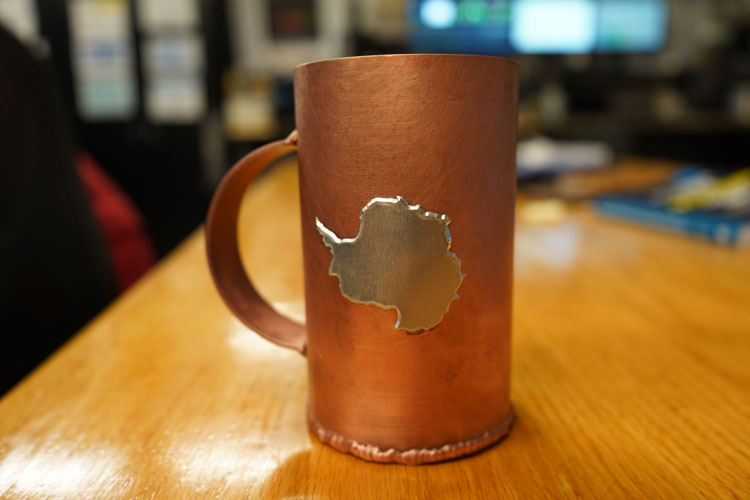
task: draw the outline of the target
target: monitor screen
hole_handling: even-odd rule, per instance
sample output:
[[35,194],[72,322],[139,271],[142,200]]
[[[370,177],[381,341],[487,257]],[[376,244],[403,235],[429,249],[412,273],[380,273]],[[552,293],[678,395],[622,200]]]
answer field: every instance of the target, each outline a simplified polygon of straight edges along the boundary
[[656,0],[601,0],[599,17],[598,48],[599,52],[652,52],[660,50],[665,44],[667,31],[668,17],[668,10],[664,1]]
[[508,42],[509,4],[507,0],[418,0],[409,3],[407,18],[410,29],[410,47],[413,52],[436,53],[462,53],[488,55],[509,55],[511,51]]
[[595,50],[597,35],[597,2],[593,0],[518,0],[513,2],[511,10],[510,42],[514,49],[522,53],[552,53],[556,54],[569,53],[585,53]]
[[509,42],[514,50],[521,53],[558,54],[568,54],[598,52],[609,53],[624,52],[651,52],[660,50],[665,45],[669,14],[666,0],[513,0],[510,6]]

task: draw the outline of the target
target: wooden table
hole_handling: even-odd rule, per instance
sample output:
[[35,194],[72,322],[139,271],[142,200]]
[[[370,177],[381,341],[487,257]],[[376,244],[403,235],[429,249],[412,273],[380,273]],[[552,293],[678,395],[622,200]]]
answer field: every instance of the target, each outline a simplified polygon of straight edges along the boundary
[[[520,222],[517,229],[512,395],[519,418],[509,437],[495,447],[467,459],[430,466],[412,467],[373,464],[330,450],[311,437],[305,426],[306,359],[262,340],[232,318],[214,290],[205,264],[202,232],[193,235],[145,279],[103,313],[0,402],[0,498],[143,499],[216,498],[330,499],[371,498],[750,498],[750,253],[600,220],[586,210],[574,210],[560,223],[549,227]],[[263,292],[291,315],[301,315],[301,263],[294,164],[286,163],[256,185],[244,207],[242,233],[248,265]]]

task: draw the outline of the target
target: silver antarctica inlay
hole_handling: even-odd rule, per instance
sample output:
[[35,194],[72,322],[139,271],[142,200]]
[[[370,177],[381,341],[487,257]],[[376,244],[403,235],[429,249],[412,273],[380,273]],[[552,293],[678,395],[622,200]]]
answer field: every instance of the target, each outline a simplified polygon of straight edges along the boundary
[[460,260],[450,249],[452,240],[448,228],[450,219],[445,215],[425,211],[418,205],[409,205],[401,196],[394,198],[375,197],[362,208],[359,232],[354,238],[340,238],[316,218],[316,225],[324,243],[332,253],[329,274],[338,277],[342,294],[355,303],[371,304],[387,309],[396,309],[398,316],[394,327],[414,334],[439,326],[453,300],[458,299],[457,291],[464,277]]

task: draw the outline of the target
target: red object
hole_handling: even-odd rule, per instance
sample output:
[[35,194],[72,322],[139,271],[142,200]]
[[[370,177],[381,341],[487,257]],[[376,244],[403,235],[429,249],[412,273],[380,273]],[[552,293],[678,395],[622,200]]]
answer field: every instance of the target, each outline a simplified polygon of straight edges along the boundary
[[93,211],[107,248],[115,275],[117,286],[120,292],[124,291],[148,271],[155,261],[155,254],[152,243],[145,230],[142,216],[136,206],[112,179],[102,170],[91,156],[85,152],[79,152],[76,159],[76,166],[80,177],[84,185]]

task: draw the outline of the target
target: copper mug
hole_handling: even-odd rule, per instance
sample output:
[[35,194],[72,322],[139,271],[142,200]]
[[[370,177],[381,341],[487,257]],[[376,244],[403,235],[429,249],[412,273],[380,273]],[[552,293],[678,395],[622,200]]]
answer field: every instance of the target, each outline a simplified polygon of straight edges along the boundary
[[[308,358],[309,387],[308,420],[311,430],[323,443],[370,461],[420,464],[454,458],[490,446],[508,432],[513,416],[509,395],[511,304],[517,112],[517,62],[501,58],[460,55],[387,55],[336,59],[303,64],[294,73],[297,130],[287,140],[270,143],[248,154],[229,171],[214,196],[206,224],[207,254],[215,284],[231,311],[250,328],[274,343],[297,350]],[[307,323],[303,326],[276,313],[259,295],[244,272],[237,249],[237,211],[247,186],[271,161],[294,151],[298,153]]]

